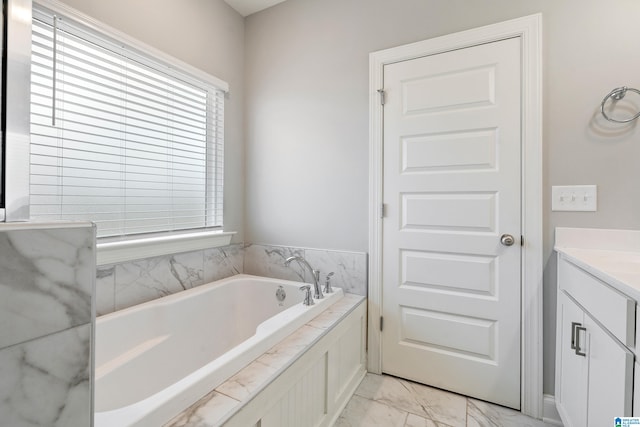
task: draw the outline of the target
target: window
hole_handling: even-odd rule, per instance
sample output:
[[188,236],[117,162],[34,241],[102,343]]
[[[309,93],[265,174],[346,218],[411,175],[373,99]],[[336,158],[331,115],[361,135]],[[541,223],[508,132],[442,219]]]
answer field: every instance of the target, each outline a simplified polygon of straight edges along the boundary
[[189,74],[76,22],[34,5],[32,34],[30,195],[31,217],[39,219],[91,220],[97,223],[99,237],[116,236],[222,226],[223,198],[223,128],[224,88]]

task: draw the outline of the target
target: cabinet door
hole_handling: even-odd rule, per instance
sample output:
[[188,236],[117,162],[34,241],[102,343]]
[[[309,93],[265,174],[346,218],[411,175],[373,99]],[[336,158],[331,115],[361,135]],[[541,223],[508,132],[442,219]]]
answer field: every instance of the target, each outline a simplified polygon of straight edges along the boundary
[[587,380],[587,373],[588,366],[586,358],[576,354],[575,345],[576,325],[582,325],[585,317],[582,310],[561,290],[558,295],[558,314],[557,347],[556,386],[557,408],[565,427],[586,427]]
[[603,329],[592,319],[586,314],[585,319],[585,326],[587,333],[587,356],[589,365],[588,374],[588,398],[587,413],[588,427],[599,427],[611,425],[614,417],[632,416],[633,359],[633,354]]

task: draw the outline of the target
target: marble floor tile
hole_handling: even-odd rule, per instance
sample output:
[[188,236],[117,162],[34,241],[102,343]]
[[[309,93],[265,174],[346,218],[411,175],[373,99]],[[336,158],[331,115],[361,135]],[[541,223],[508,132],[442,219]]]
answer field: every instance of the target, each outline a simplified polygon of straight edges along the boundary
[[345,408],[334,427],[403,427],[407,418],[407,412],[395,408],[357,395],[354,395]]
[[396,416],[401,417],[400,413],[407,413],[403,427],[552,427],[556,424],[550,424],[524,415],[514,410],[412,382],[387,375],[378,375],[367,373],[351,400],[341,415],[336,426],[366,426],[370,425],[395,426],[397,421],[385,419],[380,413],[389,413],[375,405],[377,424],[368,424],[361,422],[375,410],[370,408],[373,403],[397,410]]
[[404,427],[449,427],[444,424],[440,423],[436,423],[435,421],[425,418],[419,416],[414,414],[408,414],[406,422]]
[[469,398],[467,406],[467,427],[549,427],[551,425],[539,420],[534,419],[526,416],[517,411]]
[[462,396],[401,379],[385,375],[381,376],[368,373],[356,392],[357,395],[383,403],[437,422],[454,427],[466,427],[466,398]]

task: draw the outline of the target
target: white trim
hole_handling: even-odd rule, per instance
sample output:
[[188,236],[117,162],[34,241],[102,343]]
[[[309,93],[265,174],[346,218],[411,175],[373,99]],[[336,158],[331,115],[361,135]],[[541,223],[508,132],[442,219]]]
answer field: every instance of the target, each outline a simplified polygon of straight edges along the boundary
[[97,20],[57,0],[34,0],[35,3],[52,11],[72,19],[92,30],[106,35],[117,42],[132,48],[146,55],[151,56],[158,60],[163,62],[167,67],[187,73],[212,85],[216,88],[225,92],[229,92],[229,87],[228,83],[212,75],[151,46]]
[[543,351],[542,318],[543,313],[542,280],[543,266],[542,197],[542,14],[528,16],[377,52],[370,53],[370,170],[369,247],[370,259],[369,268],[368,371],[381,374],[381,336],[379,327],[382,299],[381,273],[382,235],[382,223],[379,214],[382,197],[382,107],[379,102],[377,90],[383,87],[383,65],[514,37],[521,38],[522,72],[522,155],[522,231],[525,238],[522,259],[522,306],[521,413],[540,419],[543,415]]
[[189,233],[145,238],[111,242],[97,243],[97,266],[104,265],[176,253],[198,250],[215,247],[225,246],[229,244],[235,232],[231,232],[209,231],[210,232]]
[[555,396],[546,394],[544,394],[543,401],[543,405],[544,407],[542,420],[547,424],[553,425],[555,426],[564,427],[557,409],[555,400]]
[[30,116],[30,88],[31,62],[32,4],[31,0],[9,0],[6,7],[6,53],[6,68],[4,76],[6,81],[5,103],[8,108],[4,109],[5,121],[5,135],[4,156],[6,160],[4,167],[4,184],[5,218],[6,222],[29,220],[30,214],[29,196]]
[[31,230],[61,229],[68,228],[94,227],[94,223],[87,221],[27,221],[23,222],[7,222],[0,225],[0,230],[4,232],[10,231]]

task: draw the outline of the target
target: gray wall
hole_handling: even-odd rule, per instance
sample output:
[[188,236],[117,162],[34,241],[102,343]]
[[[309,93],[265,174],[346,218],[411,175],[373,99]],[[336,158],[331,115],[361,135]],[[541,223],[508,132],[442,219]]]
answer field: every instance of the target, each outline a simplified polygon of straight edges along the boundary
[[112,27],[229,83],[230,93],[226,101],[225,118],[225,188],[224,215],[225,229],[238,232],[233,242],[243,242],[244,192],[244,154],[243,115],[244,19],[222,0],[139,0],[135,1],[121,0],[61,0],[66,4]]
[[[637,126],[611,126],[596,113],[601,100],[612,88],[624,85],[640,88],[640,57],[636,51],[640,36],[640,2],[633,0],[541,0],[537,1],[501,0],[291,0],[248,17],[245,23],[246,240],[253,242],[367,251],[368,239],[367,208],[368,188],[368,56],[370,52],[539,12],[544,14],[544,195],[545,283],[544,287],[545,349],[545,392],[553,393],[555,294],[555,264],[552,251],[554,226],[567,226],[640,229],[640,166],[640,131]],[[598,184],[599,209],[597,213],[551,213],[550,208],[550,185]]]
[[[640,181],[640,142],[638,126],[611,126],[596,115],[599,102],[612,88],[623,85],[640,87],[640,61],[634,41],[640,40],[640,3],[636,0],[541,0],[533,1],[516,0],[291,0],[243,19],[221,0],[139,1],[64,0],[69,5],[230,83],[231,88],[226,117],[226,169],[225,222],[229,230],[239,231],[234,240],[292,246],[367,251],[368,143],[368,56],[370,52],[542,11],[544,20],[544,125],[545,315],[545,392],[553,393],[553,375],[555,303],[555,262],[552,256],[553,230],[557,226],[640,228],[640,194],[635,183]],[[599,208],[598,213],[550,213],[550,185],[598,184]]]

